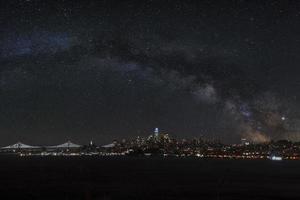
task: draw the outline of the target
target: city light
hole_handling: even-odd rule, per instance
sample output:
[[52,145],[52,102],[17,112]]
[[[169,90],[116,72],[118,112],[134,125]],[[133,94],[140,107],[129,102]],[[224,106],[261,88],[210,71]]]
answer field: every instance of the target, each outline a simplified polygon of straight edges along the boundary
[[140,156],[151,157],[155,156],[170,157],[189,157],[202,158],[225,159],[268,159],[276,161],[285,160],[300,160],[300,144],[284,140],[265,143],[252,143],[243,137],[241,140],[241,144],[228,144],[226,145],[217,140],[208,140],[201,137],[200,138],[186,139],[176,139],[168,133],[161,132],[156,127],[151,135],[145,137],[139,136],[129,139],[115,140],[111,143],[104,145],[95,145],[93,141],[86,145],[81,145],[68,141],[60,145],[48,146],[42,146],[30,145],[19,142],[11,145],[0,148],[0,155],[13,154],[11,155],[28,156]]

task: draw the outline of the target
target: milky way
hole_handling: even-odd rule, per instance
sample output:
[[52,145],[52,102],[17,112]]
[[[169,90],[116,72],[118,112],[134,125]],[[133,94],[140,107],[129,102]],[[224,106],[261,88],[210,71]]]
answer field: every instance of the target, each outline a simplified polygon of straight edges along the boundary
[[238,142],[244,137],[254,142],[263,142],[271,140],[284,139],[298,140],[300,135],[300,106],[298,102],[300,85],[298,76],[300,60],[298,53],[300,49],[300,4],[296,1],[231,1],[221,2],[203,1],[199,2],[165,1],[134,1],[130,2],[102,1],[75,2],[71,1],[50,1],[18,1],[1,2],[0,19],[1,36],[0,41],[0,97],[1,101],[0,124],[0,133],[1,143],[6,144],[21,140],[28,143],[45,144],[59,143],[67,139],[84,143],[90,140],[103,144],[112,140],[150,134],[155,126],[179,138],[204,137],[218,139],[228,143]]

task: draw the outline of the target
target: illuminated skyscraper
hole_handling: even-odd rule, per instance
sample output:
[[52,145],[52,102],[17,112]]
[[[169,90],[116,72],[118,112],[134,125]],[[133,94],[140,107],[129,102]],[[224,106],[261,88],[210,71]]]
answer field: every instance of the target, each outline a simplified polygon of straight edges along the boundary
[[155,137],[158,137],[159,133],[159,129],[157,128],[155,128],[154,133]]

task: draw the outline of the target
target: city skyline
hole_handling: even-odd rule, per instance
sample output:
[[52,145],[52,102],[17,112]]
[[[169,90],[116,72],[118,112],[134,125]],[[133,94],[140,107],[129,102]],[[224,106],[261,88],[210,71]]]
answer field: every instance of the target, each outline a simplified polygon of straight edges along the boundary
[[300,6],[300,0],[0,0],[0,199],[61,200],[131,200],[135,199],[152,200],[198,199],[223,200],[251,200],[255,199],[274,200],[300,199],[299,185],[300,173]]
[[300,142],[292,142],[287,140],[271,141],[263,143],[253,143],[244,138],[242,138],[239,144],[225,144],[218,140],[208,140],[204,138],[183,139],[175,138],[171,135],[167,133],[161,133],[158,128],[155,128],[152,134],[146,137],[142,137],[138,136],[134,138],[130,138],[112,141],[112,143],[104,145],[99,145],[93,141],[91,141],[87,144],[78,144],[74,143],[70,140],[64,143],[56,145],[30,145],[20,142],[0,148],[0,156],[41,157],[47,156],[48,157],[65,157],[76,156],[80,157],[93,156],[94,158],[109,157],[113,157],[115,156],[129,159],[129,157],[148,157],[165,158],[169,157],[178,158],[185,158],[187,157],[201,159],[221,159],[252,160],[256,161],[269,159],[274,161],[291,160],[300,160]]

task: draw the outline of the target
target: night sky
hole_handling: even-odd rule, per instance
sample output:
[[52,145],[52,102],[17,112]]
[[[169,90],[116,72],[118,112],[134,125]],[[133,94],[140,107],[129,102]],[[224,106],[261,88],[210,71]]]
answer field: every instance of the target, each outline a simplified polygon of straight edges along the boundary
[[283,139],[300,140],[300,1],[210,1],[177,1],[173,0],[157,1],[83,1],[1,0],[0,13],[0,144],[5,145],[19,141],[31,144],[57,144],[69,140],[83,144],[91,140],[98,144],[108,143],[114,139],[119,139],[150,135],[155,127],[178,138],[202,137],[219,139],[226,143],[237,143],[243,137],[255,142]]

